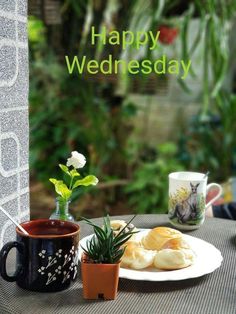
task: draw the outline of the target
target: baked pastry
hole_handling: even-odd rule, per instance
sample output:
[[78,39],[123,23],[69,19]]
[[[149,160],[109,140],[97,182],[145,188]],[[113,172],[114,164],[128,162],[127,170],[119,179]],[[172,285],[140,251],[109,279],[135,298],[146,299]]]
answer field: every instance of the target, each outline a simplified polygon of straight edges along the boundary
[[181,232],[171,228],[165,227],[156,227],[148,232],[148,234],[142,238],[142,245],[143,245],[145,249],[152,250],[157,250],[157,251],[161,250],[163,246],[168,240],[175,239],[179,238],[180,240],[182,238],[182,234]]
[[153,263],[156,252],[155,251],[147,250],[140,246],[141,245],[137,242],[133,242],[131,241],[127,243],[124,254],[121,259],[121,267],[129,267],[129,268],[138,270],[139,269],[143,269],[148,267],[152,265]]
[[175,250],[171,249],[164,249],[157,252],[154,258],[153,264],[156,268],[164,270],[175,270],[187,267],[193,264],[194,260],[194,254],[192,250],[188,249]]
[[168,249],[177,250],[186,249],[190,249],[190,247],[188,243],[182,238],[174,238],[172,239],[171,239],[165,242],[161,249]]
[[117,231],[125,227],[126,226],[126,222],[123,220],[113,220],[109,223],[111,224],[111,228],[115,231]]
[[114,233],[116,235],[123,229],[124,229],[126,233],[128,230],[137,231],[137,230],[133,224],[129,224],[126,228],[127,223],[123,220],[112,220],[110,223]]

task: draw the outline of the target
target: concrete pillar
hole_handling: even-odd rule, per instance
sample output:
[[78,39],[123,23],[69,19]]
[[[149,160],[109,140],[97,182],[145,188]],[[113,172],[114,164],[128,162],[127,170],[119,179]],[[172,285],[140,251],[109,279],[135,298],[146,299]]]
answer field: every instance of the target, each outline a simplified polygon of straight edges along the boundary
[[[0,0],[0,206],[9,212],[18,222],[29,219],[29,190],[28,167],[28,140],[29,136],[28,121],[28,57],[27,34],[27,0]],[[11,221],[0,211],[0,248],[5,242],[15,238],[15,228]]]

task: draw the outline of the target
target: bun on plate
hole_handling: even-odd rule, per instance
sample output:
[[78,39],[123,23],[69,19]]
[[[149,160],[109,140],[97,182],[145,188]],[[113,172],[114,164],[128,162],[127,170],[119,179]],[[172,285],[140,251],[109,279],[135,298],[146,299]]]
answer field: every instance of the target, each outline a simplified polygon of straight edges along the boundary
[[128,230],[137,231],[137,230],[133,224],[129,224],[130,225],[126,226],[127,224],[124,220],[112,220],[110,223],[114,233],[116,235],[123,229],[124,229],[126,233]]
[[126,226],[126,222],[123,220],[113,220],[109,223],[111,224],[111,229],[112,227],[113,231],[118,231],[120,230]]
[[165,242],[161,249],[168,249],[177,250],[186,249],[190,249],[190,246],[189,245],[184,239],[180,238],[175,238],[171,239]]
[[132,242],[132,241],[127,243],[124,254],[121,259],[121,266],[124,267],[128,267],[132,269],[143,269],[148,267],[152,265],[153,263],[154,257],[156,252],[150,251],[152,250],[147,250],[140,246],[141,245],[137,242]]
[[148,232],[148,234],[142,238],[142,245],[143,245],[145,249],[152,250],[157,250],[157,251],[161,250],[163,246],[168,240],[182,238],[182,234],[181,232],[171,228],[165,227],[156,227]]
[[154,258],[154,266],[159,269],[168,270],[175,270],[187,267],[194,263],[194,255],[192,251],[193,250],[187,249],[176,250],[170,249],[164,249],[157,252]]

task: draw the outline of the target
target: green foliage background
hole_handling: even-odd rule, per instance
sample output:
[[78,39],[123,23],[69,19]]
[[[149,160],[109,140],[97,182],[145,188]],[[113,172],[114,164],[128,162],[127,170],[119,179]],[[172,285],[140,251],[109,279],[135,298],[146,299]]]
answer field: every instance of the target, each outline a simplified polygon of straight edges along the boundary
[[[236,146],[235,133],[236,109],[235,95],[230,91],[225,92],[223,85],[228,70],[230,54],[229,45],[230,26],[236,11],[236,1],[201,0],[187,1],[135,1],[117,0],[98,1],[66,0],[61,2],[62,25],[57,27],[49,27],[42,21],[31,16],[29,20],[30,69],[30,127],[31,131],[30,158],[32,180],[43,182],[49,191],[48,177],[58,177],[57,163],[64,163],[72,150],[77,150],[87,156],[89,161],[84,176],[90,172],[95,174],[101,182],[112,182],[117,179],[124,179],[129,182],[127,188],[117,187],[115,191],[97,193],[95,197],[100,197],[104,209],[110,201],[112,205],[120,199],[132,210],[141,213],[167,211],[167,176],[169,172],[180,169],[189,169],[199,171],[210,171],[212,180],[225,181],[236,172]],[[91,46],[88,39],[91,24],[98,28],[103,24],[109,29],[126,29],[139,30],[146,27],[151,30],[155,30],[161,25],[173,25],[179,28],[181,43],[182,58],[186,60],[191,58],[198,46],[200,37],[204,36],[203,58],[204,66],[202,81],[202,109],[183,130],[178,143],[167,143],[158,147],[153,147],[143,142],[136,142],[134,151],[132,144],[132,117],[137,114],[136,104],[126,102],[129,91],[129,81],[133,77],[123,77],[119,79],[126,84],[126,93],[118,98],[116,94],[117,81],[108,80],[89,80],[88,78],[68,76],[64,62],[64,55],[81,55],[85,53],[92,58],[101,58],[110,53],[118,57],[121,50],[109,48],[105,51],[101,45]],[[199,18],[199,30],[192,46],[189,46],[187,39],[190,21],[194,18]],[[185,85],[180,81],[185,92],[191,91],[191,86]],[[131,59],[134,52],[132,48],[128,53]],[[213,79],[210,81],[210,70]],[[194,77],[194,72],[190,74]]]

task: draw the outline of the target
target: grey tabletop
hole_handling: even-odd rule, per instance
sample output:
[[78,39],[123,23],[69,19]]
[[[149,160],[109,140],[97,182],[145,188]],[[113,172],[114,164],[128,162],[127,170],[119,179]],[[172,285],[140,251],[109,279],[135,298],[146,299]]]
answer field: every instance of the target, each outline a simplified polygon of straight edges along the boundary
[[[188,232],[188,234],[204,240],[216,246],[221,252],[224,259],[221,267],[212,273],[198,278],[179,281],[160,282],[138,281],[134,281],[126,279],[120,279],[118,296],[116,300],[112,301],[101,301],[99,300],[89,301],[82,299],[82,285],[80,271],[77,279],[73,285],[68,289],[64,291],[55,293],[39,293],[27,291],[20,288],[14,283],[9,283],[0,278],[0,314],[10,313],[13,314],[35,313],[58,313],[56,314],[83,313],[155,313],[164,314],[175,313],[220,314],[236,313],[236,222],[228,220],[214,218],[207,219],[202,227],[197,230]],[[164,225],[168,226],[168,220],[166,215],[141,215],[136,217],[134,223],[137,227],[144,228],[152,228],[159,225]],[[91,228],[81,222],[81,238],[91,233]],[[123,219],[127,220],[131,216],[120,216],[115,218]],[[10,258],[9,264],[14,264],[13,258]],[[98,223],[101,219],[95,219]]]

